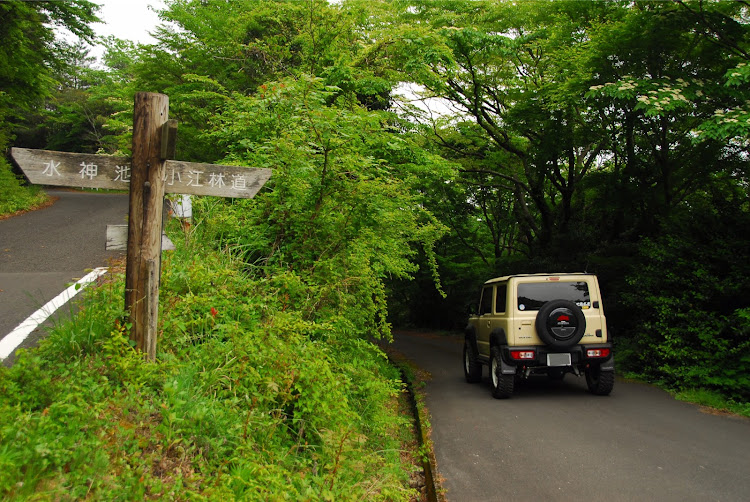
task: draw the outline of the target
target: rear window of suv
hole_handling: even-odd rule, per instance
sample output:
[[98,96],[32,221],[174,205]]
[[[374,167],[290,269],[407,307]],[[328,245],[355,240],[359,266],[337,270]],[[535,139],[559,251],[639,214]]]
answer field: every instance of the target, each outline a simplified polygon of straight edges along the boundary
[[543,304],[549,301],[561,299],[570,301],[582,308],[590,308],[591,304],[587,282],[548,282],[540,283],[519,283],[517,292],[518,310],[530,310],[535,311],[540,309]]

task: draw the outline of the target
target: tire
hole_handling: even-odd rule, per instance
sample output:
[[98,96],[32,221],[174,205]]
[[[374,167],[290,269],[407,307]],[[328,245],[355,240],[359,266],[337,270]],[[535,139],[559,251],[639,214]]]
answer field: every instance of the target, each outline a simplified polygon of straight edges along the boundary
[[477,351],[474,345],[470,339],[465,339],[463,351],[463,363],[465,378],[468,383],[477,383],[481,381],[482,375],[482,366],[477,357]]
[[595,365],[585,370],[586,381],[589,390],[592,394],[604,396],[609,395],[613,388],[615,378],[614,371],[602,371],[599,365]]
[[490,378],[492,390],[492,396],[497,399],[505,399],[511,397],[513,393],[516,374],[502,374],[501,365],[501,354],[499,348],[493,347],[491,351],[490,368]]
[[586,327],[586,321],[582,310],[575,303],[565,300],[553,300],[543,304],[538,313],[535,322],[536,331],[540,339],[549,346],[558,349],[564,349],[576,345],[584,335]]

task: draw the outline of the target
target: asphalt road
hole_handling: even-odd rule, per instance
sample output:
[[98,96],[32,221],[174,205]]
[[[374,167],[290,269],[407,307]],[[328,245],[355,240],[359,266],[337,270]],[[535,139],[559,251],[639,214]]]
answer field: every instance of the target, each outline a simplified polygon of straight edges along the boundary
[[564,381],[556,382],[540,377],[518,388],[510,400],[498,400],[491,398],[487,367],[483,369],[483,383],[466,384],[462,368],[462,340],[458,337],[396,333],[393,347],[433,375],[426,387],[426,404],[429,410],[439,475],[443,477],[447,501],[473,501],[750,501],[750,420],[732,416],[710,414],[693,405],[677,401],[666,393],[648,385],[617,381],[610,397],[593,396],[587,392],[585,379],[567,375]]
[[[30,315],[61,292],[72,282],[84,276],[88,269],[106,265],[110,259],[124,255],[121,251],[105,251],[106,235],[106,224],[125,224],[128,208],[128,195],[81,193],[69,191],[48,191],[50,195],[60,198],[52,206],[0,221],[0,340]],[[39,330],[31,334],[23,346],[33,345],[44,331]],[[12,362],[12,356],[5,361]]]

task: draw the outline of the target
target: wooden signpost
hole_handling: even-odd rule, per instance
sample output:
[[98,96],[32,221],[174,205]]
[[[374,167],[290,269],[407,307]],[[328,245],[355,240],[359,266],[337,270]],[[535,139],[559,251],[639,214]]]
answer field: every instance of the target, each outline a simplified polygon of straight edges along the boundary
[[129,211],[127,241],[125,304],[132,325],[130,336],[149,359],[154,359],[156,352],[160,266],[162,246],[162,216],[164,193],[171,193],[231,197],[252,198],[271,176],[271,169],[265,169],[183,162],[168,159],[174,155],[177,123],[168,119],[169,101],[167,95],[152,93],[136,93],[134,106],[132,158],[13,148],[10,153],[31,183],[56,186],[115,189],[129,189]]

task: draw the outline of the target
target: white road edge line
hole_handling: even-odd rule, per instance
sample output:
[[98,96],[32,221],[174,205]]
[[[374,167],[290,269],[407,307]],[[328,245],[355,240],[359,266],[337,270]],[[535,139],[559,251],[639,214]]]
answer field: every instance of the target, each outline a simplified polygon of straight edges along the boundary
[[54,312],[65,304],[88,285],[107,272],[107,267],[100,267],[95,269],[77,282],[69,287],[30,316],[0,341],[0,361],[6,359],[37,327],[48,319]]

